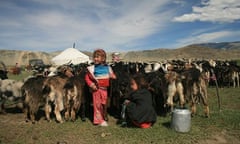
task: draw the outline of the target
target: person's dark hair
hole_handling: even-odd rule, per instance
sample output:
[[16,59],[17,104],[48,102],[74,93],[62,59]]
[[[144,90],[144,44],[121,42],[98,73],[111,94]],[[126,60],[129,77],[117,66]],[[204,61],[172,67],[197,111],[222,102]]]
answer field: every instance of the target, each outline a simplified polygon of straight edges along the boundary
[[138,86],[138,89],[142,89],[146,88],[147,89],[148,88],[148,84],[143,75],[141,74],[136,74],[132,76],[131,79],[135,81]]

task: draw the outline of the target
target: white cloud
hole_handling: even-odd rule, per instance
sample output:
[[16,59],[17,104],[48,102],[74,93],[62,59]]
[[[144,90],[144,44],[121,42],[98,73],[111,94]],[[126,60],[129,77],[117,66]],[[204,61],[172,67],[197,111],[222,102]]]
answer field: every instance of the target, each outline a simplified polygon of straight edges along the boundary
[[[140,39],[147,37],[161,30],[170,19],[171,11],[164,12],[160,10],[168,3],[168,0],[153,0],[150,2],[147,0],[130,0],[113,1],[97,0],[92,1],[86,0],[74,0],[70,1],[66,0],[62,0],[57,2],[37,0],[32,0],[37,7],[27,8],[13,6],[16,8],[16,12],[22,16],[12,17],[5,17],[0,26],[9,28],[7,32],[8,35],[13,35],[17,32],[23,36],[20,38],[16,38],[19,46],[20,45],[39,49],[45,42],[45,47],[54,47],[52,46],[65,48],[66,45],[70,45],[74,42],[76,42],[76,46],[82,47],[88,50],[98,47],[103,47],[109,50],[122,46],[131,45],[137,45],[135,42]],[[13,25],[19,25],[18,27],[14,27],[13,31],[9,26],[9,22]],[[37,44],[38,40],[40,44]]]
[[183,46],[191,44],[199,43],[216,42],[223,41],[227,41],[228,38],[236,37],[236,38],[240,37],[240,31],[217,31],[219,32],[214,32],[204,33],[197,35],[192,35],[186,38],[180,39],[179,38],[177,46],[178,45]]
[[176,5],[182,6],[182,7],[186,5],[187,1],[181,0],[174,0],[173,3],[178,4]]
[[[107,51],[125,51],[160,47],[173,44],[179,35],[186,35],[184,29],[178,28],[183,24],[177,23],[171,23],[172,17],[176,15],[180,9],[187,7],[194,2],[189,3],[183,0],[176,0],[172,1],[166,0],[118,0],[68,0],[49,1],[45,0],[24,0],[20,2],[14,1],[0,1],[0,17],[1,21],[0,26],[0,49],[10,48],[8,49],[49,51],[62,50],[71,46],[75,42],[78,49],[91,51],[99,46]],[[230,7],[235,1],[231,0],[227,1],[223,4],[222,0],[212,1],[202,1],[202,7],[193,7],[193,15],[188,15],[183,17],[189,17],[188,21],[192,19],[192,21],[199,20],[200,14],[204,15],[205,9],[208,15],[210,10],[221,9],[217,7],[227,6],[228,12]],[[214,24],[214,29],[211,25],[208,30],[198,31],[196,27],[189,25],[190,32],[192,27],[196,28],[194,36],[200,35],[207,31],[214,31],[219,29]],[[195,40],[186,38],[179,42],[184,43],[192,42]],[[171,32],[180,29],[176,34]],[[231,14],[237,10],[232,8]]]
[[204,21],[217,22],[226,22],[230,23],[235,21],[240,20],[240,0],[202,0],[202,6],[193,6],[192,9],[192,13],[182,15],[174,18],[173,21],[182,22]]

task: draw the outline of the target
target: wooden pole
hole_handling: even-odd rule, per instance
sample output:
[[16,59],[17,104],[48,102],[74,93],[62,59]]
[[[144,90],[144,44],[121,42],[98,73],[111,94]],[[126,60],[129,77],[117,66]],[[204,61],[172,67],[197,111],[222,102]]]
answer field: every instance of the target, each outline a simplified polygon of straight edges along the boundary
[[221,110],[221,99],[219,93],[219,89],[217,79],[213,69],[211,69],[211,71],[213,75],[216,87],[216,91],[218,100],[218,106],[220,112]]

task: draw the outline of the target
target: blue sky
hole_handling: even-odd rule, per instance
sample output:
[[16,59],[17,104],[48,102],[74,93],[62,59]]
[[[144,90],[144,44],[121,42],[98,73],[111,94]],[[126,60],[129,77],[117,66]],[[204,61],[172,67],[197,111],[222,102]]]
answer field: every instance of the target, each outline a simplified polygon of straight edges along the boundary
[[228,42],[240,40],[240,0],[0,0],[0,49],[38,51],[43,51],[47,52],[60,51],[73,46],[73,42],[76,44],[76,48],[82,51],[92,51],[97,48],[102,48],[109,52],[119,51],[117,52],[155,49],[159,48],[172,49],[179,48],[194,43],[217,42]]

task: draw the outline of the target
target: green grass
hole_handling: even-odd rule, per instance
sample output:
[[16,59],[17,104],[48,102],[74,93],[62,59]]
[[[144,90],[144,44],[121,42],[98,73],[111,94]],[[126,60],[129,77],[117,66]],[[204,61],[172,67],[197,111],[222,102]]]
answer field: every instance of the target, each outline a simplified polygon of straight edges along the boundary
[[[168,144],[189,144],[198,142],[199,140],[211,138],[212,134],[224,131],[229,131],[229,135],[236,136],[239,138],[240,127],[239,123],[240,119],[240,111],[224,110],[220,112],[216,111],[211,112],[211,118],[205,118],[200,115],[192,118],[191,130],[187,133],[180,133],[176,132],[169,127],[171,118],[170,117],[158,117],[158,121],[153,127],[148,129],[130,128],[123,128],[116,124],[115,124],[113,119],[110,120],[110,127],[103,127],[93,126],[89,120],[84,123],[78,119],[75,123],[67,122],[62,124],[58,124],[54,122],[49,123],[44,120],[35,125],[29,124],[24,124],[22,131],[15,140],[15,142],[20,143],[29,143],[29,141],[34,141],[32,142],[41,144],[50,143],[56,143],[59,141],[70,143],[112,143],[124,143],[139,144],[150,143],[157,144],[161,143]],[[26,135],[30,135],[32,137],[26,137]]]
[[[123,128],[116,124],[117,120],[110,116],[109,127],[104,127],[94,126],[89,119],[85,122],[83,122],[79,119],[75,122],[66,122],[62,124],[59,124],[54,121],[50,122],[50,123],[43,119],[42,119],[35,124],[27,123],[23,122],[23,114],[15,114],[9,115],[9,120],[11,123],[7,125],[3,120],[5,116],[0,115],[0,143],[10,143],[23,144],[27,143],[48,144],[55,144],[58,142],[65,142],[68,144],[90,144],[108,143],[113,144],[123,144],[127,143],[136,144],[176,144],[189,144],[202,142],[207,139],[211,139],[216,134],[225,137],[228,143],[235,143],[240,141],[240,88],[229,88],[219,89],[219,93],[221,98],[221,110],[219,111],[216,93],[216,89],[214,88],[208,88],[209,103],[210,109],[210,117],[206,119],[203,115],[203,110],[201,105],[198,105],[197,113],[198,114],[191,119],[191,130],[186,133],[179,133],[170,128],[171,116],[163,117],[158,117],[157,121],[153,127],[148,129],[130,128]],[[18,119],[10,118],[14,116],[17,115]],[[19,76],[18,80],[24,78],[24,76]]]
[[18,75],[16,75],[9,73],[8,72],[8,77],[9,79],[22,80],[30,75],[32,75],[32,74],[31,70],[30,72],[26,71],[20,71],[22,72]]

